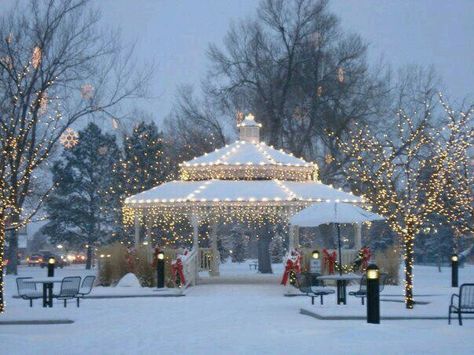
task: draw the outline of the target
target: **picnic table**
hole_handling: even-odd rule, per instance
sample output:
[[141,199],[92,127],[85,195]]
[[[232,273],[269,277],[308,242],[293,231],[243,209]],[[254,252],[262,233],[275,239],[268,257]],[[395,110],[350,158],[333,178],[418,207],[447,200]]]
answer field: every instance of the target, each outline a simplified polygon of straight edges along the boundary
[[252,267],[254,270],[257,270],[258,266],[258,262],[257,261],[253,261],[249,263],[249,268],[251,271]]
[[336,281],[337,287],[337,304],[341,304],[347,305],[346,296],[346,288],[348,281],[359,280],[363,277],[354,273],[349,273],[340,275],[339,274],[327,275],[317,277],[318,280],[329,280]]
[[43,301],[43,307],[53,307],[53,284],[56,283],[61,283],[63,279],[61,278],[49,277],[45,277],[43,278],[36,278],[26,279],[22,282],[27,283],[43,284],[43,293],[42,297]]

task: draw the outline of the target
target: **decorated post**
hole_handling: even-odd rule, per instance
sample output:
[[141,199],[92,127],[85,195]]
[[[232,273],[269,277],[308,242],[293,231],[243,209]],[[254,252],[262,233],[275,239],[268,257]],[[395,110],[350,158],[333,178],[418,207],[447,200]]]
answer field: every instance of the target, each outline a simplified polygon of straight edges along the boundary
[[285,258],[286,262],[285,263],[285,268],[281,284],[286,286],[288,282],[290,285],[297,287],[297,279],[296,275],[301,272],[301,261],[302,257],[300,253],[295,249],[289,251]]

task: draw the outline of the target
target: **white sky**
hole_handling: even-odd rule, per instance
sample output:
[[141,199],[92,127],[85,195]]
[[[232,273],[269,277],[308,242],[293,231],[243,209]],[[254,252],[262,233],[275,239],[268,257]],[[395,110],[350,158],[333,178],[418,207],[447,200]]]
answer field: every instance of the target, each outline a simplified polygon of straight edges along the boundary
[[[367,0],[332,0],[331,9],[340,17],[343,28],[360,34],[370,45],[369,53],[372,60],[377,60],[381,57],[395,68],[408,64],[433,65],[443,79],[449,94],[458,101],[467,96],[474,99],[474,44],[474,0],[437,1],[433,0],[399,0],[395,1]],[[151,93],[155,98],[145,104],[145,109],[152,112],[159,122],[170,110],[178,84],[192,84],[197,87],[207,68],[206,50],[210,42],[221,43],[231,21],[253,14],[258,4],[256,0],[94,0],[102,10],[105,22],[122,28],[124,37],[128,41],[138,41],[135,56],[142,62],[155,61],[157,66],[152,84]],[[7,4],[13,0],[0,0],[0,10]]]

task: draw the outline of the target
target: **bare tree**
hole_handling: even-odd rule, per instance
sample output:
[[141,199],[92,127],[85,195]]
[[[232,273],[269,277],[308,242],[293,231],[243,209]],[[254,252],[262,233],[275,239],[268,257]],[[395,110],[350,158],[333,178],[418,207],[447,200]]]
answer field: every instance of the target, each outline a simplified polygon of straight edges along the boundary
[[205,86],[206,93],[227,118],[233,119],[237,111],[251,111],[263,125],[263,137],[270,145],[291,150],[295,155],[318,161],[320,166],[322,178],[330,182],[339,169],[334,163],[338,151],[333,139],[328,137],[328,130],[342,137],[352,122],[364,122],[384,112],[389,77],[371,73],[366,62],[367,45],[356,35],[346,35],[340,30],[337,18],[328,11],[327,0],[262,0],[256,18],[244,21],[232,27],[226,35],[223,49],[213,45],[208,49],[212,65]]
[[[180,163],[211,151],[222,146],[226,143],[227,138],[224,132],[223,122],[207,99],[200,101],[194,97],[192,88],[188,86],[183,86],[178,91],[177,101],[173,111],[165,121],[165,135],[167,142],[168,152],[176,163]],[[178,166],[174,170],[176,175]]]
[[[16,273],[17,265],[17,229],[28,222],[33,214],[41,207],[42,197],[30,210],[25,210],[25,203],[31,195],[34,172],[44,163],[68,128],[83,117],[107,113],[111,116],[124,100],[140,95],[145,84],[144,76],[137,75],[131,62],[131,52],[124,52],[119,35],[100,30],[100,13],[90,7],[88,0],[31,1],[29,5],[22,5],[3,15],[0,20],[0,168],[2,188],[0,220],[10,228],[8,273]],[[5,228],[1,228],[0,247],[3,251]]]

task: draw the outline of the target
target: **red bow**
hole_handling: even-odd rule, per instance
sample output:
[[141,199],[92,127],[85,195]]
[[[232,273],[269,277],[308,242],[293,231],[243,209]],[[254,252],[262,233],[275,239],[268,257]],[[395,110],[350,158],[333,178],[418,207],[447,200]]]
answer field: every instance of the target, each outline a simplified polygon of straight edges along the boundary
[[337,255],[335,251],[333,251],[330,255],[327,250],[328,249],[323,249],[324,264],[328,267],[328,270],[329,274],[334,274],[335,268],[336,259]]
[[286,264],[283,276],[281,283],[282,285],[286,285],[287,284],[290,272],[292,271],[296,273],[300,273],[301,271],[301,261],[302,257],[297,251],[290,253],[293,257],[288,258]]
[[365,270],[367,269],[368,265],[368,263],[371,257],[371,253],[369,248],[367,247],[365,247],[361,249],[362,255],[362,269]]
[[179,258],[174,261],[173,261],[171,265],[172,269],[172,274],[173,274],[175,278],[175,282],[177,281],[177,277],[179,274],[180,284],[180,285],[184,285],[186,283],[183,271],[183,266],[182,262],[180,258]]

